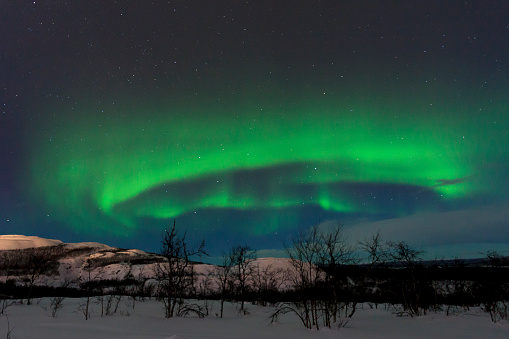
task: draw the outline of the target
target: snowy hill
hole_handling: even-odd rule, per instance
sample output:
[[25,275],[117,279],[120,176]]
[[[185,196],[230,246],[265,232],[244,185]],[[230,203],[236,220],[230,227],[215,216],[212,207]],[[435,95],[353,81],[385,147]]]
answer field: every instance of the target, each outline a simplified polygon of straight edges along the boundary
[[154,264],[163,260],[160,256],[135,249],[129,250],[117,248],[94,242],[72,243],[64,243],[59,240],[45,239],[34,236],[14,235],[1,235],[0,240],[0,282],[4,282],[10,279],[23,280],[35,270],[36,266],[41,266],[41,273],[37,280],[36,285],[43,285],[56,287],[66,285],[72,282],[76,283],[83,279],[85,273],[89,273],[97,280],[120,280],[125,278],[127,274],[145,272],[144,277],[149,278],[153,269],[148,269]]
[[[9,250],[22,249],[44,247],[49,246],[53,246],[64,245],[64,243],[60,240],[41,238],[36,236],[14,235],[0,235],[0,250]],[[69,248],[79,248],[86,247],[102,249],[111,249],[112,247],[100,243],[92,242],[83,242],[81,243],[66,243],[65,245]]]
[[53,246],[62,244],[62,241],[58,240],[49,239],[41,238],[36,236],[14,235],[0,235],[0,250],[6,250],[21,249],[41,247],[48,246]]
[[[44,268],[35,285],[41,285],[57,287],[65,285],[76,287],[78,283],[91,277],[96,281],[104,281],[119,282],[128,278],[143,281],[149,284],[154,282],[156,266],[166,260],[161,256],[136,249],[121,249],[94,242],[72,243],[64,243],[59,240],[45,239],[34,236],[12,235],[1,235],[0,240],[0,283],[13,278],[20,281],[27,278],[33,270],[34,262],[44,263]],[[266,276],[264,284],[277,286],[278,289],[286,289],[290,287],[286,278],[288,270],[292,268],[290,260],[283,258],[258,258],[251,263],[258,276]],[[194,267],[196,274],[196,287],[208,285],[211,290],[217,290],[217,286],[211,282],[211,278],[221,267],[209,264],[195,263]]]

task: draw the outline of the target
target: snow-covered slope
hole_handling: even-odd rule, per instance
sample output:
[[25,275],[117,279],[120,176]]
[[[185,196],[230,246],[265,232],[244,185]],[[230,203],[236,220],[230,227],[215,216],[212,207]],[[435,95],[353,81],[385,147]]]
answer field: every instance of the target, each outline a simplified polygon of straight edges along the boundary
[[53,246],[62,244],[62,241],[58,240],[49,239],[41,238],[36,236],[14,235],[0,235],[0,250],[4,250],[21,249],[41,247],[48,246]]
[[95,248],[99,250],[105,250],[112,249],[114,248],[107,245],[95,242],[82,242],[80,243],[66,243],[65,245],[70,249],[75,249],[87,247],[88,248]]
[[152,266],[163,259],[159,256],[135,249],[131,250],[125,250],[94,242],[70,243],[64,243],[59,240],[46,239],[34,236],[14,235],[1,235],[0,240],[0,283],[17,276],[21,280],[27,275],[31,264],[31,258],[44,263],[42,273],[34,284],[39,285],[45,285],[57,287],[72,282],[76,283],[84,279],[84,274],[88,275],[89,270],[91,276],[99,280],[109,280],[124,279],[128,273],[150,277],[153,271]]
[[[22,280],[28,273],[27,269],[30,265],[29,258],[42,258],[47,265],[54,268],[51,270],[45,269],[36,284],[58,287],[71,282],[77,283],[89,279],[100,280],[121,281],[127,277],[138,279],[151,280],[155,278],[156,266],[165,260],[161,256],[134,249],[125,250],[94,242],[72,243],[64,243],[58,240],[46,239],[34,236],[12,235],[1,235],[0,240],[0,282],[5,281],[13,274]],[[289,258],[258,258],[251,263],[252,268],[259,281],[274,288],[285,290],[292,287],[287,275],[294,269]],[[219,288],[213,278],[221,267],[209,264],[195,263],[194,267],[197,279],[196,286],[207,287],[214,291]],[[15,263],[17,268],[15,271],[8,267],[10,263]],[[11,250],[22,250],[20,252]]]
[[288,258],[258,258],[252,263],[256,266],[260,266],[258,267],[263,270],[268,268],[279,269],[285,269],[283,270],[293,269],[293,267],[290,259]]

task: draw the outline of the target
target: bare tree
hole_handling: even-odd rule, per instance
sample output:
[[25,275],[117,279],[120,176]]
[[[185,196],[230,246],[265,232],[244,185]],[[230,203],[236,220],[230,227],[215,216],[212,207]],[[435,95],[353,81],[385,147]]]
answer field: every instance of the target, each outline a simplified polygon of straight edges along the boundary
[[321,244],[319,253],[320,259],[319,263],[321,267],[325,268],[325,282],[332,296],[323,300],[324,318],[325,325],[330,328],[332,323],[336,323],[341,318],[340,326],[345,326],[349,319],[354,315],[356,308],[356,301],[341,300],[341,294],[348,292],[351,296],[354,288],[352,279],[342,273],[342,266],[355,263],[354,252],[354,247],[347,242],[343,234],[343,227],[340,223],[328,230],[320,233],[319,240]]
[[241,307],[240,311],[245,314],[245,309],[244,305],[247,291],[248,281],[253,271],[253,262],[256,258],[256,251],[248,246],[234,246],[230,251],[230,260],[232,265],[233,271],[232,271],[237,283],[237,294],[241,302]]
[[320,233],[317,226],[314,226],[306,232],[299,232],[292,240],[291,245],[285,245],[285,249],[290,260],[292,267],[290,278],[295,289],[301,297],[297,300],[287,303],[280,303],[272,315],[272,321],[276,320],[281,314],[290,313],[295,313],[302,322],[305,327],[310,329],[314,327],[319,330],[318,317],[318,299],[316,295],[316,289],[323,276],[323,270],[317,265],[320,261],[320,254],[322,251],[322,245],[320,237]]
[[39,283],[48,266],[48,260],[41,254],[31,253],[28,260],[28,272],[27,276],[23,280],[24,284],[28,291],[27,294],[27,305],[31,305],[31,297],[34,286]]
[[130,284],[125,290],[126,294],[131,300],[131,305],[133,310],[135,309],[136,301],[139,300],[143,301],[146,294],[145,285],[146,279],[144,275],[144,271],[145,267],[140,265],[136,276],[134,275],[133,270],[133,265],[129,263],[128,265],[129,269],[124,279],[130,282]]
[[423,269],[421,263],[424,251],[415,249],[403,241],[399,242],[387,242],[389,250],[388,255],[395,263],[403,266],[407,274],[407,278],[405,280],[398,282],[399,290],[397,294],[400,298],[401,303],[406,313],[411,316],[418,316],[427,311],[429,302],[429,298],[428,289],[431,289],[431,286],[427,279],[422,275]]
[[[386,263],[388,254],[386,247],[383,242],[379,230],[371,236],[371,237],[359,242],[359,246],[362,251],[366,253],[366,263],[367,267],[366,271],[362,277],[361,276],[360,282],[363,292],[367,291],[369,288],[373,294],[373,292],[379,290],[377,285],[379,282],[377,276],[372,272],[377,268],[382,267]],[[378,305],[375,301],[376,306]]]
[[319,319],[321,319],[324,326],[331,327],[332,322],[342,328],[355,313],[355,304],[344,298],[345,294],[350,293],[354,287],[353,280],[346,275],[342,269],[344,265],[352,264],[356,261],[354,255],[354,247],[347,242],[342,231],[342,225],[339,224],[326,230],[321,230],[315,225],[305,232],[301,232],[294,237],[290,246],[284,245],[292,266],[290,277],[295,290],[295,300],[291,302],[280,303],[272,315],[274,321],[280,314],[293,313],[297,315],[305,327],[320,329]]
[[[59,310],[63,307],[63,302],[65,298],[64,296],[58,295],[50,298],[50,305],[51,313],[53,318],[57,317],[57,314]],[[68,279],[64,279],[64,280],[61,285],[62,288],[67,288],[71,285],[71,281]]]
[[288,270],[281,267],[275,267],[271,264],[264,267],[259,263],[253,267],[253,271],[251,279],[252,281],[252,289],[258,294],[258,300],[262,306],[266,306],[267,302],[274,302],[275,300],[274,296],[279,292],[288,281]]
[[223,318],[224,307],[224,303],[226,299],[230,297],[232,292],[233,286],[233,278],[232,273],[234,264],[232,256],[228,253],[223,253],[221,266],[216,267],[215,272],[215,280],[219,288],[220,298],[220,317]]
[[159,297],[164,304],[165,312],[165,316],[168,318],[185,315],[191,312],[201,315],[201,310],[185,302],[185,299],[192,291],[195,278],[194,268],[191,261],[191,257],[205,255],[203,240],[198,247],[191,248],[186,239],[186,233],[180,236],[176,229],[175,220],[171,229],[164,231],[161,241],[162,248],[160,254],[165,258],[164,262],[155,265],[155,274],[158,281],[158,291]]
[[385,262],[386,260],[387,254],[384,247],[380,233],[380,230],[379,230],[369,238],[359,242],[360,248],[367,253],[367,261],[370,269]]
[[91,300],[93,293],[92,282],[98,279],[99,273],[92,274],[93,268],[89,260],[84,265],[81,274],[79,278],[79,283],[80,289],[85,291],[86,295],[79,304],[79,309],[85,317],[85,321],[89,319],[91,315],[91,310],[90,306]]

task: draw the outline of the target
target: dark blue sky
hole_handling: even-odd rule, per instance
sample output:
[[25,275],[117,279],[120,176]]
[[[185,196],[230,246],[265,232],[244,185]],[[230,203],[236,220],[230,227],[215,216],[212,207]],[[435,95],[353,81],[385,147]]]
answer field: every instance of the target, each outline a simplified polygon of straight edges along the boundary
[[94,1],[51,4],[33,1],[0,3],[0,159],[0,232],[42,236],[70,242],[94,241],[157,252],[161,231],[175,219],[192,240],[205,239],[212,256],[233,245],[247,244],[267,255],[279,255],[283,243],[297,231],[318,224],[342,223],[352,242],[379,230],[387,240],[404,240],[427,251],[429,256],[476,256],[489,249],[505,250],[508,244],[509,104],[509,5],[504,1],[473,2],[411,1],[325,1],[303,2],[275,1],[195,1],[191,2],[145,1]]

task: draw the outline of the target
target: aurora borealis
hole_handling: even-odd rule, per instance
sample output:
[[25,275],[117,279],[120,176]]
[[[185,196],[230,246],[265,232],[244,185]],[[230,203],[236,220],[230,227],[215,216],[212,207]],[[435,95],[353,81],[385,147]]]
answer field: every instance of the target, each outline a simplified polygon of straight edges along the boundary
[[508,196],[509,180],[509,85],[509,13],[504,2],[476,4],[429,2],[348,2],[322,1],[288,7],[290,3],[196,2],[114,3],[92,2],[54,6],[32,2],[21,5],[2,5],[2,41],[9,41],[1,56],[3,110],[0,121],[1,141],[0,232],[43,236],[68,241],[97,241],[116,246],[158,251],[158,234],[174,219],[194,239],[205,239],[213,256],[228,246],[247,243],[265,253],[276,254],[291,234],[317,223],[341,222],[354,241],[379,229],[389,237],[399,237],[434,254],[473,256],[479,251],[505,248],[509,242]]

